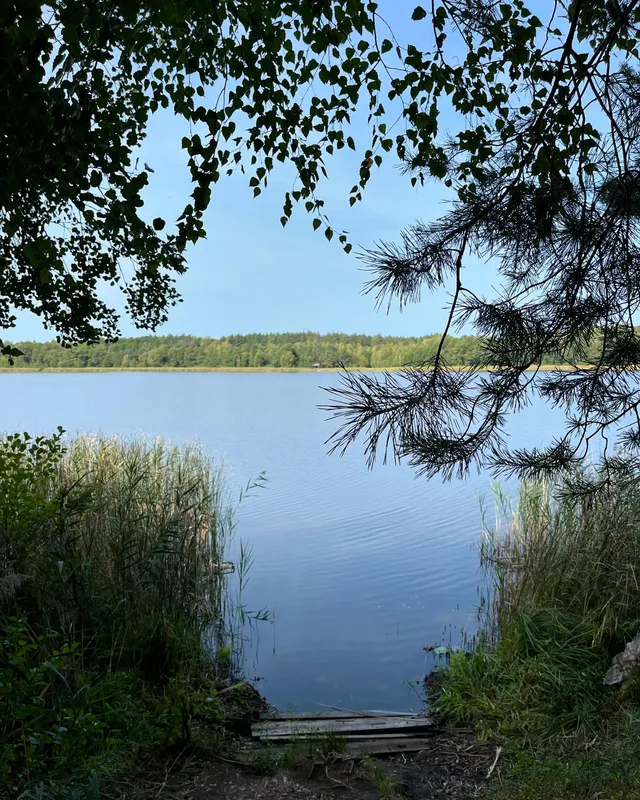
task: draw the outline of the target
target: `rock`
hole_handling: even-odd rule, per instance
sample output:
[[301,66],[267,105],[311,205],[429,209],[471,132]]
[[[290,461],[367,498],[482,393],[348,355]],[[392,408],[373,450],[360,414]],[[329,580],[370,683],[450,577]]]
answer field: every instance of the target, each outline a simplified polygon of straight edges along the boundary
[[609,668],[603,679],[603,683],[606,685],[616,685],[622,683],[627,676],[622,668],[618,665],[614,665]]
[[616,685],[621,683],[631,675],[632,671],[635,667],[640,666],[640,633],[626,645],[624,651],[616,655],[612,660],[612,665],[604,676],[603,681],[604,685]]

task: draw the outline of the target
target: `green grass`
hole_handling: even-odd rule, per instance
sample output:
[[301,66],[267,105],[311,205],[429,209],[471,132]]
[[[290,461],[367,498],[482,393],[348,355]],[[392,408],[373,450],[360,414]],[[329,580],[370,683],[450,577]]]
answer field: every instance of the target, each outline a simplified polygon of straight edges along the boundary
[[346,743],[343,737],[333,733],[329,733],[307,738],[295,739],[283,746],[272,743],[265,743],[259,750],[252,752],[246,764],[253,773],[264,775],[272,775],[284,769],[293,769],[310,760],[312,763],[323,762],[345,753]]
[[402,794],[398,785],[386,771],[383,764],[371,757],[366,757],[363,763],[365,771],[373,785],[379,790],[380,794],[381,800],[400,800]]
[[602,680],[612,658],[640,629],[640,488],[634,484],[571,498],[554,487],[523,485],[515,508],[498,494],[497,524],[483,539],[482,556],[487,572],[483,627],[471,651],[454,655],[441,678],[441,692],[435,704],[435,714],[451,723],[474,726],[480,737],[499,741],[505,748],[504,787],[497,792],[500,797],[543,798],[640,797],[640,737],[635,729],[640,715],[640,679],[636,676],[620,687],[604,686]]
[[226,717],[246,713],[248,706],[238,709],[238,691],[218,697],[218,689],[236,673],[235,649],[229,622],[232,609],[220,566],[232,533],[232,519],[220,472],[196,446],[175,447],[161,440],[125,440],[103,437],[80,437],[66,446],[60,435],[47,439],[13,435],[0,439],[0,783],[27,797],[71,796],[78,786],[134,772],[150,757],[179,746],[217,746],[226,737]]
[[497,800],[578,800],[598,798],[604,800],[636,800],[640,795],[638,788],[640,784],[640,719],[631,715],[616,736],[592,740],[580,749],[564,750],[559,746],[552,750],[549,746],[517,751],[513,754],[508,773],[504,775],[500,783],[492,787],[491,794]]

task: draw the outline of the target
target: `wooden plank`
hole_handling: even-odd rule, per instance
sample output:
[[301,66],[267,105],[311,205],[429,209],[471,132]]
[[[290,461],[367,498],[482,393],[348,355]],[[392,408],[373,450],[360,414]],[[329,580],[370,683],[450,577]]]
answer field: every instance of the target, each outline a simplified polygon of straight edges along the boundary
[[[358,734],[350,733],[340,737],[340,742],[348,743],[352,741],[365,741],[404,740],[408,741],[414,739],[421,740],[434,737],[443,733],[443,729],[432,728],[428,730],[403,734],[398,732],[382,734]],[[260,739],[255,736],[250,745],[258,748],[266,745],[279,746],[294,741],[298,742],[306,741],[311,744],[315,741],[321,744],[323,740],[314,735],[302,736],[302,737],[293,733],[290,736],[284,735],[272,738],[265,737]]]
[[[431,745],[431,737],[381,735],[373,738],[365,736],[350,737],[344,741],[344,753],[348,755],[359,756],[389,754],[407,752],[417,752],[428,749]],[[286,744],[286,739],[280,739],[276,742],[254,740],[249,746],[255,753],[268,747],[275,752],[284,751]]]
[[345,752],[351,755],[358,756],[391,754],[419,752],[428,749],[431,745],[429,739],[423,738],[421,739],[413,737],[397,738],[390,738],[377,736],[374,740],[370,739],[363,741],[352,741],[350,738],[345,744]]
[[356,734],[352,733],[346,734],[343,738],[345,742],[365,740],[374,741],[392,739],[404,740],[415,739],[425,739],[442,734],[444,730],[434,727],[427,730],[407,733],[398,732],[379,734]]
[[377,711],[373,712],[365,711],[339,711],[315,712],[279,712],[271,714],[267,713],[260,714],[260,719],[264,721],[312,720],[344,719],[389,717],[410,718],[416,716],[408,712],[389,712]]
[[397,731],[401,733],[428,730],[434,726],[431,719],[425,718],[376,717],[378,718],[349,718],[325,720],[300,720],[265,722],[252,726],[252,736],[264,739],[276,739],[283,736],[302,736],[326,734],[346,735],[350,733],[367,733],[373,735],[386,732]]

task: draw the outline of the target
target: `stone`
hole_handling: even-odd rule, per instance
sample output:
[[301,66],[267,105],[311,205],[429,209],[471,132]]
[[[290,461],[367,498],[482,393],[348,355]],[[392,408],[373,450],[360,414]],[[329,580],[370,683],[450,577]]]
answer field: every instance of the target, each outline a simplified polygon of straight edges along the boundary
[[604,676],[603,681],[604,685],[617,685],[621,683],[629,677],[635,667],[640,666],[640,633],[625,646],[625,650],[615,655],[612,660],[612,665]]

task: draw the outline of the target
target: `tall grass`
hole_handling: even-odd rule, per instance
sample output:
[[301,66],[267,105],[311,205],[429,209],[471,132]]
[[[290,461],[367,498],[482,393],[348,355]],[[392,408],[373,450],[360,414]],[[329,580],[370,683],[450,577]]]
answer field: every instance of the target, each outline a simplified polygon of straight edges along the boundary
[[610,487],[605,491],[572,496],[555,485],[523,485],[514,505],[498,491],[496,498],[496,524],[483,532],[482,559],[486,572],[486,595],[481,632],[471,652],[454,656],[442,679],[443,690],[436,704],[438,713],[456,722],[475,725],[487,734],[515,735],[526,742],[540,741],[558,735],[586,740],[621,722],[620,710],[636,704],[634,681],[619,690],[603,686],[602,679],[613,655],[640,630],[640,486]]
[[502,493],[496,491],[497,522],[493,528],[484,527],[482,545],[482,561],[488,571],[493,603],[490,616],[498,631],[507,625],[514,614],[533,609],[558,610],[592,622],[594,642],[617,643],[640,625],[640,487],[635,485],[609,486],[607,490],[575,496],[558,493],[559,487],[536,484],[523,484],[515,508]]
[[[130,661],[154,654],[160,661],[179,632],[203,630],[217,620],[222,610],[221,564],[231,529],[230,509],[226,505],[221,474],[197,446],[175,447],[162,440],[125,440],[102,437],[79,437],[43,464],[33,464],[33,457],[23,450],[25,474],[19,491],[4,496],[4,535],[0,546],[6,573],[25,576],[13,599],[15,610],[27,612],[30,622],[40,630],[65,631],[65,635],[100,655]],[[5,472],[15,472],[15,451],[21,440],[7,441],[0,449],[0,464],[4,453]],[[31,517],[24,519],[26,494]]]
[[[230,610],[222,563],[232,532],[232,515],[221,473],[197,445],[174,446],[162,440],[81,436],[66,444],[61,432],[50,438],[13,434],[0,440],[0,784],[13,778],[16,791],[49,780],[60,786],[64,775],[78,774],[92,763],[103,764],[106,750],[129,759],[131,751],[176,739],[189,740],[192,708],[201,707],[199,716],[220,719],[220,708],[210,700],[233,661],[233,643],[228,640]],[[215,663],[215,651],[224,652],[224,675]]]

